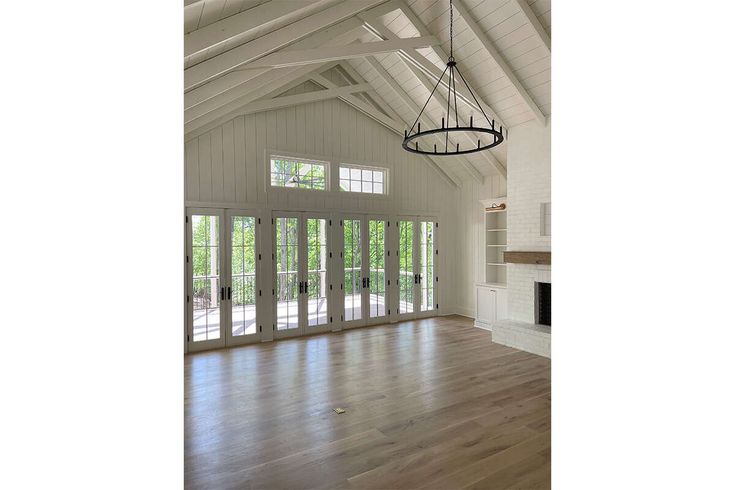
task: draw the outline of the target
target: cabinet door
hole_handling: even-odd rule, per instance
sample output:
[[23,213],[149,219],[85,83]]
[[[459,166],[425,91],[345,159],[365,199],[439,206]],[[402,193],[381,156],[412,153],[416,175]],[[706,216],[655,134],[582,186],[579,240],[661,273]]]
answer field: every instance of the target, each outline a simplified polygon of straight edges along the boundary
[[476,307],[477,311],[476,316],[476,322],[488,328],[495,319],[496,311],[496,295],[495,291],[486,287],[477,287]]

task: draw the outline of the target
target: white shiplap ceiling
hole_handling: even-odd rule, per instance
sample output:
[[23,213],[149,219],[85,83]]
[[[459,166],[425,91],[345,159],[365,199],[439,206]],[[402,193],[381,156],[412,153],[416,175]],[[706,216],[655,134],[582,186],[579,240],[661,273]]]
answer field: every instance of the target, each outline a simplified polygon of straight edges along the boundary
[[[449,51],[449,0],[199,0],[185,0],[184,15],[185,45],[185,132],[188,138],[229,119],[256,102],[265,107],[263,100],[310,80],[309,86],[317,90],[325,90],[336,85],[367,83],[372,88],[364,93],[343,95],[342,100],[367,113],[396,132],[414,121],[417,109],[423,106],[435,81],[431,74],[443,71]],[[483,108],[508,127],[534,120],[543,125],[551,112],[551,61],[550,56],[551,0],[454,0],[454,57]],[[462,180],[505,173],[505,144],[491,151],[460,157],[444,157],[441,161],[453,160],[450,170]],[[446,110],[439,101],[432,100],[424,113],[431,122],[438,123]],[[460,114],[478,116],[480,110],[460,101]],[[268,64],[295,60],[300,64],[268,69]],[[366,56],[356,43],[379,43],[368,47]],[[437,98],[446,100],[446,90],[440,86]],[[387,52],[382,47],[401,47]],[[419,37],[416,42],[400,40]]]

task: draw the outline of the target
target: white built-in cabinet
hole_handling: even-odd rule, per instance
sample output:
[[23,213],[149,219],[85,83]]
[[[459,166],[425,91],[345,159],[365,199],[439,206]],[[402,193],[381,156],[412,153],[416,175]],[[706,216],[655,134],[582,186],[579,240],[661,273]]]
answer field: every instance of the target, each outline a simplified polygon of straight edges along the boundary
[[476,286],[476,309],[475,326],[490,330],[493,323],[501,319],[507,318],[507,289],[504,287],[494,287],[487,284],[478,283]]
[[480,201],[483,218],[481,222],[480,243],[482,251],[480,258],[481,279],[476,285],[475,306],[476,304],[475,326],[491,330],[492,323],[498,320],[507,318],[507,266],[504,260],[504,254],[507,249],[507,204],[505,196]]

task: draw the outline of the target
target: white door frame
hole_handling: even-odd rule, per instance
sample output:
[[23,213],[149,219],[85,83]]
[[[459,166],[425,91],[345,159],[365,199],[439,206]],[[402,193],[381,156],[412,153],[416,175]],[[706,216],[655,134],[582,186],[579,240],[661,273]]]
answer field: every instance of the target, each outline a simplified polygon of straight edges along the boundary
[[[262,278],[263,274],[262,263],[261,231],[262,227],[262,213],[258,211],[242,209],[226,209],[225,214],[224,232],[225,244],[225,252],[223,274],[226,289],[225,302],[228,322],[224,325],[225,329],[226,346],[242,345],[262,341],[261,310],[265,305],[258,299],[262,297]],[[232,243],[231,228],[232,218],[237,216],[252,217],[255,221],[255,263],[256,323],[256,332],[253,334],[237,336],[232,335],[232,302],[231,298],[232,286]]]
[[[304,255],[303,280],[305,284],[304,299],[304,316],[300,318],[300,322],[303,329],[303,334],[309,335],[313,334],[326,332],[332,329],[332,322],[334,307],[332,300],[333,296],[330,292],[329,286],[332,284],[332,272],[333,267],[329,255],[333,249],[331,227],[331,218],[329,213],[325,212],[314,212],[304,211],[302,214],[302,223],[300,226],[303,234],[304,242]],[[308,281],[308,219],[324,219],[326,228],[326,280],[327,320],[326,324],[311,326],[308,325],[308,292],[309,288]]]
[[[362,285],[366,277],[367,267],[365,261],[365,251],[367,244],[367,222],[366,215],[359,213],[348,213],[339,215],[339,222],[341,235],[340,260],[341,265],[339,268],[341,275],[340,286],[340,290],[342,298],[341,304],[342,304],[341,314],[342,328],[347,329],[361,327],[367,325],[366,306],[367,302],[365,292],[367,287]],[[360,299],[360,309],[361,315],[360,319],[346,320],[345,295],[347,288],[344,280],[345,276],[344,257],[345,244],[344,241],[344,222],[348,220],[359,222],[360,238],[360,261],[361,281],[356,285],[359,289]],[[353,296],[357,293],[353,289]]]
[[383,234],[383,244],[384,284],[384,299],[385,303],[384,308],[385,315],[378,317],[370,317],[370,296],[373,290],[374,285],[368,282],[367,289],[363,292],[365,297],[366,310],[365,320],[367,325],[374,325],[390,322],[390,316],[389,312],[391,307],[390,296],[390,288],[389,284],[390,275],[388,258],[389,248],[388,232],[390,222],[387,215],[371,214],[365,215],[366,238],[365,242],[366,246],[363,250],[363,261],[367,270],[366,275],[369,279],[371,274],[370,267],[370,234],[369,225],[370,221],[381,221],[384,223]]
[[[187,346],[189,352],[225,347],[226,343],[224,329],[227,314],[224,302],[221,298],[221,293],[224,289],[223,278],[224,254],[224,210],[216,208],[186,208],[186,271],[187,305],[186,319],[187,323]],[[192,219],[194,215],[217,216],[219,221],[218,228],[218,239],[219,283],[220,301],[219,306],[220,312],[219,339],[194,342],[193,325],[194,304],[193,289],[193,263],[192,240]]]

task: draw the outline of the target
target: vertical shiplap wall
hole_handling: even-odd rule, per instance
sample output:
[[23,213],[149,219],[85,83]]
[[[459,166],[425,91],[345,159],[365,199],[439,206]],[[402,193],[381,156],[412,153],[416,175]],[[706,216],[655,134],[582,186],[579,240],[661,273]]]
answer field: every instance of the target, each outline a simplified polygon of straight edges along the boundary
[[[455,249],[458,232],[457,221],[460,189],[448,183],[426,160],[402,150],[399,136],[340,100],[333,99],[237,117],[206,133],[185,142],[186,205],[201,207],[212,206],[223,207],[254,206],[262,210],[323,210],[331,212],[354,212],[384,214],[389,216],[408,215],[422,215],[437,216],[439,220],[441,283],[439,293],[443,313],[452,312],[456,299],[452,289],[458,273],[448,263],[450,257],[462,256]],[[333,191],[326,192],[273,189],[266,186],[268,151],[279,151],[342,162],[377,165],[389,169],[389,196],[374,196]],[[309,88],[301,86],[290,90],[289,95]]]
[[485,281],[484,209],[479,200],[506,195],[506,183],[504,178],[499,175],[485,177],[485,183],[481,184],[474,181],[464,183],[462,190],[458,199],[459,218],[457,222],[457,247],[458,255],[456,262],[455,308],[458,313],[475,318],[475,287],[476,283]]

